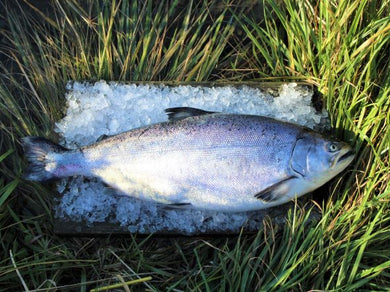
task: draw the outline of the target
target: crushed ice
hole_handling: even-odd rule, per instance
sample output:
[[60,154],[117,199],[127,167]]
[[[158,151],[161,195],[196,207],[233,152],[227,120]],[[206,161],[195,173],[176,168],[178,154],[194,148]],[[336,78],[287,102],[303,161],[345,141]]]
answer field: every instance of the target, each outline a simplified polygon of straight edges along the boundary
[[[102,135],[111,135],[123,132],[131,129],[167,120],[164,109],[169,107],[188,106],[211,111],[252,114],[268,116],[313,128],[327,119],[327,111],[317,112],[311,105],[312,92],[308,88],[291,83],[282,85],[276,98],[257,88],[246,86],[236,87],[232,86],[216,87],[152,85],[148,84],[140,85],[100,81],[95,83],[69,82],[67,86],[67,107],[65,117],[56,124],[56,130],[62,138],[62,144],[67,147],[77,147],[95,142]],[[125,229],[131,232],[145,233],[158,232],[173,232],[187,234],[211,232],[238,232],[243,225],[249,230],[256,230],[266,211],[235,213],[227,213],[195,210],[191,209],[168,209],[160,205],[117,194],[97,179],[85,179],[80,176],[69,180],[64,180],[58,183],[58,190],[62,195],[56,210],[56,217],[77,222],[84,222],[88,225],[98,222],[108,222],[121,225]]]

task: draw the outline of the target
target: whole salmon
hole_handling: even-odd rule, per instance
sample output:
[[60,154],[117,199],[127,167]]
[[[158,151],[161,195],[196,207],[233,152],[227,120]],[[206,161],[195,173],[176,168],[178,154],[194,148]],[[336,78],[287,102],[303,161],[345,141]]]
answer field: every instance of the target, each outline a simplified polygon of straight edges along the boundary
[[24,137],[23,142],[26,156],[30,164],[25,173],[25,178],[34,181],[42,181],[77,175],[100,177],[104,182],[126,194],[142,199],[179,206],[190,206],[197,208],[224,211],[245,211],[265,208],[281,204],[311,191],[324,184],[343,170],[350,164],[354,157],[351,147],[346,143],[329,139],[307,128],[266,117],[250,115],[215,113],[192,108],[173,108],[165,110],[169,113],[169,121],[131,130],[74,150],[69,150],[40,137]]

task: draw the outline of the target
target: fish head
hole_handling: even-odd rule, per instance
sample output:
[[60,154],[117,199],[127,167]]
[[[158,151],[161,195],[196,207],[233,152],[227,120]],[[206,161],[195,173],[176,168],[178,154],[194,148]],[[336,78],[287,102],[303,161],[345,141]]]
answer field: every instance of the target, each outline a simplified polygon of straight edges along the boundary
[[355,156],[352,147],[347,143],[328,138],[311,131],[307,131],[299,138],[298,138],[294,147],[290,162],[292,170],[303,177],[312,187],[311,189],[314,189],[322,185],[341,172],[351,163]]

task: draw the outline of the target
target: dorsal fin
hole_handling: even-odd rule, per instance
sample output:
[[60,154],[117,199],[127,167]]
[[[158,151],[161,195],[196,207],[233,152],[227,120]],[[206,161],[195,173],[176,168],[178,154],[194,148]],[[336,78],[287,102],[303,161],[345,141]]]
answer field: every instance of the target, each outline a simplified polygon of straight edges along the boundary
[[101,136],[100,135],[96,141],[97,142],[103,141],[104,140],[112,136],[109,135],[103,134]]
[[166,114],[167,113],[169,122],[170,121],[175,121],[184,119],[189,117],[210,114],[211,114],[216,112],[207,111],[195,108],[189,107],[175,107],[173,108],[169,108],[165,109]]

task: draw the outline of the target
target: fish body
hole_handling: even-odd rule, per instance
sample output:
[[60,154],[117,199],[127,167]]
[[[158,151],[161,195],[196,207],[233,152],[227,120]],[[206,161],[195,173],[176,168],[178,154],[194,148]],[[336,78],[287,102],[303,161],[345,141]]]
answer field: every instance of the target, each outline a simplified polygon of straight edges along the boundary
[[300,196],[317,188],[345,169],[354,157],[351,147],[347,143],[330,140],[315,132],[303,127],[262,116],[216,113],[188,108],[170,108],[170,121],[131,130],[105,139],[96,143],[73,150],[69,150],[39,137],[24,137],[24,147],[30,165],[25,174],[26,179],[39,181],[76,175],[100,177],[104,182],[126,194],[142,199],[173,205],[233,212],[261,209],[281,204]]

